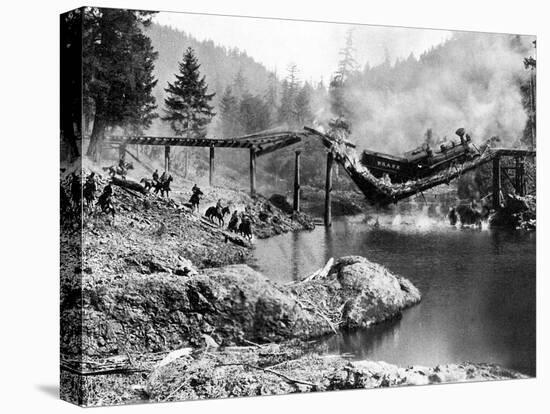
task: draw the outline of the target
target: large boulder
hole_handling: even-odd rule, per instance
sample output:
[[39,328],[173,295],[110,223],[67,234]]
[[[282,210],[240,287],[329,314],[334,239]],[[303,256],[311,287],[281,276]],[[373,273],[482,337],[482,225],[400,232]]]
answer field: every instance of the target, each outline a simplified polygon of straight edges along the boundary
[[323,308],[334,324],[338,325],[340,329],[354,329],[367,327],[373,324],[401,316],[402,310],[417,303],[421,300],[421,295],[418,289],[408,280],[392,273],[384,267],[359,256],[348,256],[337,259],[326,277],[295,285],[291,288],[297,296],[318,307]]
[[100,355],[132,352],[157,352],[187,346],[200,347],[205,345],[203,335],[208,334],[220,345],[240,344],[245,340],[261,342],[279,341],[293,337],[304,338],[316,337],[330,332],[330,327],[322,318],[300,307],[292,296],[280,290],[265,277],[246,265],[234,265],[221,268],[206,269],[199,275],[183,277],[167,273],[145,274],[133,273],[100,280],[84,277],[83,290],[83,348],[86,355]]

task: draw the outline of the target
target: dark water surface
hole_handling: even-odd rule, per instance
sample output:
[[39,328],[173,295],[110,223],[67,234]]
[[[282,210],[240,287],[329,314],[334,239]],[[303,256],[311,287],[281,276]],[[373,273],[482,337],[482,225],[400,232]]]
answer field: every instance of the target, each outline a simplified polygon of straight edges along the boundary
[[330,230],[318,226],[314,231],[287,234],[264,240],[256,240],[255,266],[271,278],[283,282],[302,277],[323,266],[329,258],[350,255],[362,255],[411,280],[422,291],[423,299],[421,303],[405,311],[401,320],[378,325],[363,331],[335,336],[325,340],[331,352],[351,353],[358,359],[380,360],[404,366],[413,365],[433,366],[439,364],[467,361],[496,363],[535,376],[536,364],[535,314],[536,308],[536,233],[488,230],[456,229],[426,216],[399,216],[378,216],[379,226],[374,224],[374,218],[355,217],[336,220]]

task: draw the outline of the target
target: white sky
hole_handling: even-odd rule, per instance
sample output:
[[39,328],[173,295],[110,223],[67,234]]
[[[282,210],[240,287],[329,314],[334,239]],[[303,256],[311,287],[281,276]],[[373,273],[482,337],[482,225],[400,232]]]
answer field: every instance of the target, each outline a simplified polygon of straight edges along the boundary
[[279,76],[284,76],[288,65],[293,62],[298,65],[301,79],[318,81],[322,78],[327,82],[334,71],[339,57],[338,52],[345,45],[346,31],[353,26],[353,39],[356,52],[356,59],[361,67],[368,61],[372,65],[383,61],[387,52],[392,61],[396,58],[405,58],[412,52],[417,56],[426,50],[450,37],[452,32],[440,30],[377,26],[353,25],[329,23],[250,18],[165,12],[161,12],[154,17],[157,23],[171,26],[188,33],[200,40],[211,39],[217,44],[229,47],[237,47],[271,70],[276,70]]

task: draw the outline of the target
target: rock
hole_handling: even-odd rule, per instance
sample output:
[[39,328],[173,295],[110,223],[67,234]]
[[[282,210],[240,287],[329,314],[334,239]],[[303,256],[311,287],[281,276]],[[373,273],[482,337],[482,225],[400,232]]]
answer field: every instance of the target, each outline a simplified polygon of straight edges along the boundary
[[376,388],[410,385],[424,385],[445,382],[462,382],[486,380],[519,379],[527,377],[519,373],[495,365],[470,363],[439,366],[435,368],[417,367],[404,368],[383,362],[367,361],[358,361],[350,362],[340,357],[324,358],[318,355],[306,355],[290,360],[289,355],[274,369],[279,375],[263,370],[262,366],[274,364],[260,354],[261,350],[248,349],[240,352],[219,352],[212,358],[202,358],[195,360],[177,360],[162,371],[162,381],[151,381],[147,384],[152,401],[164,401],[169,395],[171,400],[202,399],[215,397],[230,397],[295,393],[319,391]]
[[[204,345],[204,333],[221,346],[241,344],[251,341],[256,343],[279,342],[295,338],[304,340],[329,334],[339,327],[343,329],[361,328],[399,315],[402,309],[420,300],[420,293],[409,281],[392,274],[384,268],[359,256],[337,259],[325,278],[290,287],[281,287],[269,281],[265,276],[245,265],[232,265],[220,268],[203,269],[199,274],[186,273],[185,277],[169,273],[139,273],[119,274],[110,278],[97,279],[90,277],[83,278],[83,350],[86,355],[116,354],[122,352],[156,352],[189,346],[199,347]],[[64,320],[70,320],[71,310],[67,303],[62,306]],[[71,334],[80,335],[77,328]]]
[[299,298],[305,298],[308,302],[316,304],[324,304],[327,315],[331,315],[332,322],[339,325],[341,329],[354,329],[367,327],[373,324],[401,316],[402,310],[415,304],[421,300],[421,295],[418,289],[408,280],[392,273],[382,266],[371,262],[361,256],[347,256],[336,260],[325,278],[317,279],[291,287]]

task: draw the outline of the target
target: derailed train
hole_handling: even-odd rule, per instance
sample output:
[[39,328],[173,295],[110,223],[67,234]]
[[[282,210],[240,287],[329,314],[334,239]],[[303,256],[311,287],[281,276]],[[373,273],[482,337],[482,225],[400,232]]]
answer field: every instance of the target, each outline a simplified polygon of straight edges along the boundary
[[392,182],[396,183],[419,179],[429,176],[444,169],[451,167],[453,163],[457,164],[474,158],[480,156],[480,152],[471,141],[471,137],[465,133],[464,128],[459,128],[455,133],[459,136],[460,140],[459,142],[452,141],[441,144],[435,152],[427,143],[416,149],[407,152],[401,157],[376,152],[367,150],[362,151],[361,163],[368,168],[373,175],[379,178],[388,177]]

